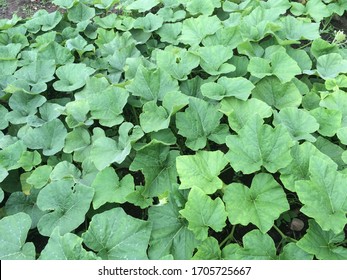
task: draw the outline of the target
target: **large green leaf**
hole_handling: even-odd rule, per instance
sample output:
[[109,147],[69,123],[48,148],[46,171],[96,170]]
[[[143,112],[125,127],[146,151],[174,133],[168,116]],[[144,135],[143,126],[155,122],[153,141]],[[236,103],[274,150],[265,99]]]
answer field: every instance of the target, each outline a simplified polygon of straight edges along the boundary
[[96,209],[108,202],[125,203],[126,201],[126,196],[134,191],[135,187],[133,179],[130,174],[126,175],[120,182],[116,173],[113,168],[107,167],[98,173],[93,181],[92,186],[95,189],[95,193],[93,199],[93,208]]
[[305,251],[298,246],[297,243],[291,242],[289,243],[283,247],[283,249],[279,257],[280,260],[312,260],[314,256]]
[[29,242],[25,243],[27,236],[29,230],[31,226],[31,221],[30,216],[24,213],[17,213],[17,214],[5,217],[0,220],[0,260],[35,260],[35,247],[33,243]]
[[219,8],[221,5],[220,1],[216,0],[207,0],[202,2],[198,0],[191,0],[187,2],[187,7],[186,7],[188,12],[193,15],[199,14],[210,15],[212,14],[215,8]]
[[217,260],[221,259],[221,252],[219,244],[217,240],[213,237],[208,237],[208,238],[204,240],[201,244],[198,245],[197,250],[192,259],[197,260]]
[[218,75],[227,73],[235,71],[235,66],[227,62],[233,55],[233,51],[228,47],[221,45],[215,45],[213,46],[201,47],[197,49],[196,53],[200,58],[200,65],[205,72],[211,75]]
[[23,141],[26,146],[31,149],[43,149],[43,154],[48,156],[53,155],[57,153],[63,149],[64,145],[65,138],[67,134],[67,131],[63,123],[59,119],[55,119],[48,122],[37,128],[25,127],[17,134]]
[[[140,127],[136,126],[135,127],[130,123],[124,122],[119,128],[119,136],[117,141],[111,138],[103,136],[97,139],[93,142],[92,147],[90,154],[90,158],[97,168],[97,169],[101,170],[113,163],[122,163],[129,154],[131,150],[132,144],[142,137],[143,133]],[[132,134],[129,134],[132,129]]]
[[178,211],[182,216],[188,220],[188,227],[194,234],[197,239],[201,240],[205,240],[208,236],[208,231],[211,227],[214,231],[219,232],[226,226],[226,222],[227,214],[223,203],[221,199],[217,197],[214,201],[199,188],[193,187],[190,191],[188,196],[188,200],[183,210]]
[[59,80],[53,83],[54,89],[58,91],[68,92],[76,90],[84,86],[86,83],[87,78],[96,71],[92,68],[88,67],[84,64],[80,63],[81,64],[69,63],[59,67],[56,71],[56,75],[58,76]]
[[217,16],[211,16],[202,15],[196,18],[193,17],[186,19],[183,22],[182,31],[182,35],[178,38],[182,43],[192,45],[192,46],[199,45],[202,40],[209,35],[213,34],[218,30],[222,28],[221,22]]
[[239,132],[249,120],[257,114],[262,118],[267,118],[272,115],[272,111],[271,107],[264,102],[260,100],[255,98],[251,98],[245,101],[240,100],[236,98],[226,98],[221,101],[221,107],[220,111],[227,115],[228,119],[229,125],[234,131]]
[[280,178],[285,187],[290,191],[295,192],[295,182],[302,180],[309,180],[310,178],[309,165],[311,157],[314,156],[322,158],[329,161],[334,165],[334,161],[324,154],[317,149],[314,145],[309,142],[305,142],[301,144],[297,144],[291,148],[291,153],[293,160],[289,165],[284,168],[280,170]]
[[347,60],[343,58],[340,54],[333,53],[329,54],[323,55],[317,58],[317,70],[319,74],[323,79],[334,78],[338,76],[338,74],[347,72]]
[[116,208],[103,212],[104,213],[94,215],[86,232],[82,234],[85,245],[97,253],[97,255],[103,259],[134,260],[138,259],[142,260],[148,258],[146,253],[151,233],[152,227],[150,222],[137,219],[126,214],[122,208]]
[[111,86],[106,89],[93,95],[89,96],[87,100],[89,104],[92,119],[95,119],[99,120],[100,124],[104,126],[110,127],[121,124],[124,119],[122,115],[124,106],[126,105],[129,94],[126,90],[118,87]]
[[178,91],[178,84],[177,80],[173,79],[168,73],[164,71],[159,68],[155,70],[151,70],[147,69],[143,66],[140,66],[137,71],[134,79],[131,84],[126,87],[134,96],[138,96],[145,101],[158,100],[162,101],[166,93],[174,91]]
[[97,258],[93,252],[89,252],[84,249],[82,245],[83,239],[80,237],[72,233],[67,233],[61,236],[57,227],[51,235],[49,239],[47,244],[41,253],[39,259],[42,260],[96,260]]
[[262,233],[258,230],[252,230],[243,236],[242,241],[243,247],[236,244],[231,244],[227,246],[223,249],[222,254],[223,259],[236,260],[273,260],[277,259],[276,254],[276,249],[275,244],[273,240],[269,235]]
[[142,148],[141,150],[137,151],[134,161],[131,164],[129,168],[133,171],[141,170],[144,175],[145,179],[145,186],[143,194],[147,196],[157,196],[162,194],[166,192],[170,192],[173,186],[177,181],[177,173],[175,164],[176,158],[180,153],[177,151],[170,151],[169,147],[159,143],[152,143]]
[[6,215],[13,215],[21,212],[25,213],[29,215],[32,221],[31,228],[36,228],[37,224],[39,220],[44,214],[44,212],[40,210],[37,206],[36,201],[38,193],[38,191],[31,190],[29,195],[27,195],[22,192],[15,192],[11,194],[11,195],[6,202],[5,207]]
[[325,260],[347,260],[347,249],[341,246],[337,245],[345,240],[345,235],[343,231],[338,233],[334,233],[333,231],[325,231],[319,226],[317,222],[313,220],[309,220],[309,227],[305,236],[298,241],[297,246],[310,254],[315,255],[318,259]]
[[50,236],[54,229],[54,228],[59,227],[59,233],[62,235],[75,229],[85,220],[85,216],[90,207],[91,202],[94,194],[94,189],[83,185],[72,185],[70,181],[55,181],[49,184],[44,188],[40,192],[37,199],[37,206],[43,211],[51,211],[44,215],[39,221],[37,226],[40,233],[45,236]]
[[259,115],[254,115],[237,134],[226,137],[226,143],[229,148],[229,151],[226,155],[232,166],[236,171],[241,171],[246,174],[249,174],[259,170],[263,165],[269,172],[274,173],[281,168],[283,168],[291,162],[290,148],[294,143],[289,134],[283,126],[278,126],[274,128],[262,123],[264,122]]
[[346,190],[347,184],[347,175],[336,170],[336,165],[320,157],[312,156],[309,164],[310,180],[303,180],[295,182],[295,188],[300,200],[304,205],[301,209],[302,212],[308,216],[314,218],[323,230],[328,231],[330,230],[337,234],[342,231],[347,222],[346,214],[347,210],[347,194]]
[[252,92],[252,96],[263,101],[269,105],[278,109],[282,109],[286,107],[297,107],[301,104],[302,96],[296,85],[292,82],[285,83],[281,83],[280,80],[275,77],[266,77],[256,84],[255,88]]
[[294,140],[305,140],[313,142],[317,139],[310,134],[318,130],[319,125],[315,118],[310,115],[307,111],[303,109],[299,109],[295,107],[288,107],[283,109],[278,113],[274,113],[274,119],[273,124],[276,126],[280,124],[287,128],[288,131]]
[[167,46],[164,50],[157,50],[157,63],[160,68],[164,70],[176,79],[181,80],[187,80],[187,75],[191,73],[192,69],[196,68],[199,65],[200,61],[199,57],[191,52],[181,48],[171,46]]
[[233,183],[227,186],[224,191],[223,201],[225,202],[230,224],[241,224],[245,226],[252,223],[258,227],[262,233],[266,233],[273,226],[274,222],[281,214],[289,209],[289,205],[285,193],[281,187],[270,174],[264,173],[258,173],[253,177],[251,188],[239,183]]
[[9,44],[5,46],[1,45],[0,48],[0,74],[1,76],[10,75],[14,73],[18,65],[18,61],[17,58],[16,58],[21,49],[21,44]]
[[290,81],[297,75],[301,74],[301,70],[297,62],[293,59],[284,51],[276,51],[267,59],[265,58],[251,57],[248,67],[248,71],[254,76],[258,78],[263,78],[267,76],[275,75],[283,84]]
[[174,255],[174,259],[180,259],[184,260],[189,259],[192,257],[194,249],[198,242],[191,231],[187,228],[186,221],[180,218],[179,213],[180,208],[176,204],[174,200],[170,199],[168,204],[159,206],[151,206],[148,212],[148,220],[152,222],[153,226],[148,253],[150,259],[157,260],[166,255],[170,254]]
[[218,178],[218,176],[223,168],[227,165],[228,161],[225,159],[224,154],[220,151],[199,151],[194,155],[185,155],[177,157],[176,161],[177,171],[181,182],[180,189],[189,189],[195,187],[197,187],[204,191],[204,193],[209,194],[213,194],[217,190],[222,188],[224,183]]
[[225,77],[221,77],[217,83],[206,83],[201,86],[201,91],[203,95],[211,99],[220,100],[226,97],[234,96],[235,97],[242,100],[247,100],[251,92],[254,88],[254,85],[248,80],[242,77],[230,78]]
[[178,133],[183,136],[187,138],[186,142],[186,146],[195,151],[204,148],[206,145],[207,139],[211,137],[219,126],[222,113],[218,112],[216,105],[212,104],[200,99],[196,98],[190,98],[189,103],[189,107],[183,112],[178,112],[176,115],[176,125],[178,129]]

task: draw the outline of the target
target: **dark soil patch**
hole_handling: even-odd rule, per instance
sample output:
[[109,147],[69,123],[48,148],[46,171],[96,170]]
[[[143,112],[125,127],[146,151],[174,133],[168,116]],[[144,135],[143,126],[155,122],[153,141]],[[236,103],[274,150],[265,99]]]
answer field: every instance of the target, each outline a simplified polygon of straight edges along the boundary
[[23,18],[31,17],[35,12],[41,9],[44,9],[50,12],[57,10],[57,6],[56,6],[49,0],[0,0],[0,19],[7,18],[11,18],[13,14],[17,14],[19,16]]

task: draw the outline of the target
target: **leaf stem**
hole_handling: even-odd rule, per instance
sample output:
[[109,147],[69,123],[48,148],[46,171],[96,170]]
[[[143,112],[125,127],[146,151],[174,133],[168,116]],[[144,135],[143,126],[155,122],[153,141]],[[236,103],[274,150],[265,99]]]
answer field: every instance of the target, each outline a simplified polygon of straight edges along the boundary
[[290,237],[286,235],[274,224],[273,226],[275,230],[279,233],[282,238],[282,239],[287,240],[293,242],[297,242],[297,240]]
[[220,244],[220,247],[223,247],[228,241],[233,240],[236,242],[236,240],[234,236],[234,232],[235,232],[236,225],[233,225],[230,233]]

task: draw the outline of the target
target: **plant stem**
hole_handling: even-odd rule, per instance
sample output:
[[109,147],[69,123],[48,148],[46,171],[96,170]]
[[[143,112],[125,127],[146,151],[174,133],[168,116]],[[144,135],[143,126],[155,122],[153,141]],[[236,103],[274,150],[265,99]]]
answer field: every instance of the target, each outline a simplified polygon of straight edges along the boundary
[[233,240],[236,241],[235,236],[234,238],[234,234],[236,226],[237,225],[233,225],[232,228],[232,229],[229,235],[220,243],[220,247],[223,247],[229,240]]
[[296,242],[298,241],[286,235],[275,225],[273,225],[274,229],[279,233],[283,240],[284,239],[292,242]]

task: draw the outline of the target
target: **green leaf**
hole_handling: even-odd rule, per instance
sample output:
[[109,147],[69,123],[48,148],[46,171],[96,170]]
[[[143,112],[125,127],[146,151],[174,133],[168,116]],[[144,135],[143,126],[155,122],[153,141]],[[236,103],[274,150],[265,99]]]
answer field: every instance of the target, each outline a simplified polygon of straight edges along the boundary
[[296,85],[292,82],[285,83],[281,83],[281,81],[275,77],[266,77],[257,83],[255,88],[252,92],[252,97],[262,100],[270,106],[274,107],[281,110],[286,107],[297,107],[301,104],[302,100],[302,96],[299,90]]
[[274,113],[274,119],[273,124],[276,126],[281,124],[286,127],[288,131],[294,140],[306,140],[311,142],[315,142],[316,138],[310,134],[318,130],[319,125],[315,118],[310,115],[307,111],[303,109],[299,109],[295,107],[287,107],[282,109],[279,113]]
[[103,205],[108,202],[125,203],[126,201],[126,196],[134,191],[135,187],[132,177],[130,174],[126,176],[120,181],[114,169],[109,166],[98,173],[95,178],[91,186],[95,189],[93,200],[93,208],[97,209]]
[[228,163],[221,151],[199,151],[194,155],[186,155],[177,157],[176,161],[177,171],[181,182],[180,189],[189,189],[195,187],[200,188],[204,193],[209,194],[214,194],[217,190],[222,188],[224,184],[218,177],[221,171]]
[[179,134],[187,138],[186,142],[186,146],[191,149],[196,151],[205,147],[208,138],[211,137],[219,125],[222,114],[218,112],[216,106],[203,100],[196,98],[190,98],[189,103],[189,107],[183,112],[178,112],[176,115],[176,125]]
[[172,78],[169,74],[159,68],[155,70],[147,70],[144,66],[140,66],[137,71],[134,79],[130,85],[126,86],[126,89],[130,91],[134,96],[139,96],[145,101],[158,100],[162,101],[166,93],[176,91],[178,91],[178,82]]
[[95,72],[95,70],[83,64],[69,63],[59,67],[56,71],[56,75],[58,76],[59,80],[53,83],[54,90],[60,91],[67,92],[76,90],[84,86],[86,83],[87,78]]
[[26,148],[22,141],[16,141],[16,142],[6,147],[2,148],[2,150],[0,150],[0,165],[8,170],[12,170],[17,169],[22,165],[18,163],[21,157],[26,150]]
[[179,38],[180,42],[193,46],[199,45],[204,38],[215,33],[218,30],[222,28],[221,22],[216,15],[212,16],[202,15],[196,18],[188,18],[183,21],[182,32],[181,36]]
[[38,189],[43,187],[48,183],[49,179],[52,169],[52,167],[48,165],[42,165],[38,167],[37,167],[26,180],[28,184],[32,185],[33,187]]
[[133,2],[129,5],[126,5],[126,10],[136,10],[139,12],[145,12],[150,10],[154,7],[160,3],[160,1],[158,0],[137,0]]
[[245,124],[257,114],[262,118],[267,118],[272,115],[272,111],[271,107],[264,102],[260,100],[255,98],[251,98],[245,101],[240,100],[236,98],[226,98],[221,101],[221,107],[220,111],[229,117],[228,118],[229,125],[234,131],[239,132],[243,128]]
[[29,171],[33,169],[32,168],[40,164],[41,162],[41,155],[36,151],[32,152],[28,151],[25,151],[21,156],[21,157],[18,162],[25,171]]
[[78,3],[69,9],[67,15],[69,20],[75,23],[77,23],[89,20],[95,16],[95,9],[87,6],[82,3]]
[[210,15],[212,14],[215,8],[219,8],[221,5],[220,1],[216,0],[207,0],[202,2],[198,0],[192,0],[188,1],[186,8],[189,13],[193,15],[199,14]]
[[273,173],[286,166],[291,162],[290,149],[294,144],[287,130],[282,126],[278,126],[274,128],[262,123],[264,122],[259,115],[254,115],[237,134],[226,137],[226,143],[230,151],[226,155],[235,171],[241,171],[246,174],[250,174],[259,170],[263,165],[269,172]]
[[65,140],[65,144],[63,150],[65,153],[69,153],[82,150],[88,146],[89,146],[90,142],[90,136],[89,132],[85,128],[79,127],[77,127],[67,134]]
[[157,63],[160,68],[164,70],[176,79],[181,80],[186,80],[191,71],[199,65],[200,61],[199,57],[193,53],[181,48],[171,46],[167,46],[164,50],[157,50]]
[[293,243],[291,242],[284,246],[284,247],[279,257],[280,260],[311,260],[313,259],[313,255],[308,253],[302,249],[295,243]]
[[221,77],[217,83],[209,82],[211,83],[206,83],[201,86],[201,91],[203,95],[211,99],[217,100],[221,100],[226,97],[234,96],[239,99],[246,101],[254,88],[254,86],[251,82],[246,79],[242,77],[233,78]]
[[246,226],[250,223],[252,223],[258,227],[263,234],[270,230],[273,225],[275,220],[285,211],[289,210],[289,205],[285,193],[281,187],[270,174],[264,173],[258,173],[253,177],[251,188],[239,183],[232,183],[225,188],[223,199],[226,205],[226,209],[228,214],[229,220],[231,224],[240,224]]
[[0,203],[3,201],[4,197],[4,193],[2,189],[0,187]]
[[197,248],[197,252],[194,255],[192,259],[195,260],[220,260],[221,258],[221,252],[218,241],[213,237],[209,237],[203,241]]
[[337,136],[342,144],[347,145],[347,127],[344,127],[340,128],[337,132]]
[[14,73],[17,67],[18,63],[17,56],[21,49],[21,44],[9,44],[5,46],[0,45],[0,74],[1,76],[10,75]]
[[319,123],[319,127],[318,131],[321,135],[330,137],[334,136],[340,127],[341,125],[342,118],[342,114],[341,112],[337,110],[329,109],[323,107],[319,107],[310,111],[309,112],[317,121]]
[[68,181],[54,181],[41,190],[37,199],[37,206],[43,211],[51,211],[44,215],[39,221],[37,226],[41,235],[50,236],[55,228],[59,226],[59,233],[64,234],[77,228],[85,219],[85,215],[89,209],[94,193],[93,188],[78,184],[74,186]]
[[188,229],[185,220],[179,217],[179,208],[174,201],[170,200],[168,204],[150,207],[148,211],[148,220],[152,223],[153,227],[149,244],[148,254],[150,259],[157,260],[168,254],[172,254],[176,260],[177,259],[186,260],[191,258],[194,250],[198,242],[195,238],[193,233]]
[[[122,163],[129,154],[131,150],[132,144],[142,137],[143,133],[140,127],[136,126],[134,127],[132,123],[124,122],[119,128],[119,135],[116,142],[113,138],[105,137],[101,137],[97,139],[93,142],[92,147],[90,154],[90,158],[95,165],[98,170],[101,170],[115,162],[119,164]],[[132,133],[130,134],[131,129]]]
[[102,91],[98,94],[94,94],[88,98],[92,119],[96,119],[99,120],[100,124],[104,126],[110,127],[121,124],[124,119],[122,115],[123,109],[127,102],[129,94],[126,90],[115,86],[111,86],[106,89]]
[[324,154],[317,149],[314,145],[309,142],[305,142],[301,144],[297,144],[291,148],[291,153],[293,160],[289,165],[284,168],[280,170],[281,176],[280,174],[280,179],[286,188],[291,191],[295,193],[295,182],[302,180],[310,180],[309,173],[309,163],[312,156],[319,157],[325,160],[327,160],[334,164],[334,161]]
[[200,57],[200,65],[204,71],[211,75],[218,75],[235,71],[235,66],[227,62],[233,55],[233,51],[228,47],[221,45],[213,45],[215,46],[199,47],[195,53]]
[[116,208],[103,212],[104,213],[94,215],[86,232],[82,234],[85,245],[97,253],[97,255],[103,259],[126,260],[142,260],[148,258],[146,252],[151,233],[152,227],[150,222],[137,219],[126,214],[122,208]]
[[248,71],[254,76],[258,78],[263,78],[266,76],[274,75],[283,83],[289,82],[297,75],[301,74],[301,70],[296,61],[291,58],[284,50],[280,49],[280,50],[273,53],[266,59],[265,58],[251,57],[248,67]]
[[296,243],[298,247],[302,249],[308,253],[314,255],[321,260],[346,260],[347,256],[347,249],[342,246],[338,246],[338,242],[339,243],[345,240],[345,236],[344,232],[335,233],[332,231],[326,231],[322,230],[318,223],[313,220],[309,220],[309,227],[305,236]]
[[9,102],[9,106],[13,110],[6,114],[6,119],[10,122],[14,124],[18,124],[27,123],[28,119],[27,117],[33,115],[37,112],[37,108],[44,104],[46,102],[46,98],[40,95],[34,95],[28,94],[24,92],[16,92],[11,95]]
[[320,22],[323,18],[330,16],[331,14],[327,6],[320,0],[311,0],[306,3],[305,10],[306,10],[304,14],[306,15],[310,15],[316,22]]
[[43,250],[40,255],[40,260],[96,260],[97,258],[93,252],[89,252],[84,249],[82,245],[83,239],[80,237],[72,233],[67,233],[61,236],[57,227],[51,235],[49,239],[47,244]]
[[323,98],[319,104],[321,106],[328,109],[340,111],[342,115],[342,119],[341,126],[347,126],[347,96],[345,92],[340,90],[338,90],[328,95],[324,98]]
[[54,79],[55,67],[55,61],[51,59],[52,60],[44,60],[36,61],[26,66],[24,66],[15,72],[14,75],[17,79],[22,79],[29,83],[28,84],[32,86],[36,86],[42,83],[45,83],[50,81]]
[[177,151],[170,151],[169,147],[159,143],[153,143],[144,147],[137,152],[134,160],[131,164],[129,168],[132,171],[136,171],[141,170],[144,175],[145,179],[145,187],[143,191],[143,195],[148,196],[158,196],[166,192],[171,191],[172,187],[177,181],[177,173],[175,164],[176,158],[180,153]]
[[77,0],[53,0],[52,2],[56,5],[57,5],[66,9],[70,9],[74,4],[75,2],[76,4]]
[[65,138],[67,134],[67,130],[63,124],[58,118],[48,122],[37,128],[25,127],[17,134],[23,141],[26,146],[31,149],[42,149],[44,155],[48,156],[53,155],[61,151],[64,145]]
[[304,21],[304,19],[298,18],[293,17],[293,16],[288,15],[284,17],[281,20],[283,24],[283,29],[279,31],[279,34],[286,37],[289,40],[296,40],[294,41],[305,39],[310,40],[314,40],[318,38],[320,38],[319,29],[319,23],[313,23]]
[[318,57],[317,62],[317,71],[320,76],[324,79],[334,78],[338,76],[341,73],[346,73],[347,71],[347,60],[343,59],[341,55],[336,53],[332,53],[324,55]]
[[45,213],[37,207],[36,201],[38,193],[38,191],[32,191],[31,190],[30,195],[26,195],[22,192],[16,192],[12,193],[6,202],[5,206],[5,210],[7,215],[12,215],[23,212],[29,215],[31,219],[31,229],[36,227],[39,220],[43,215]]
[[5,117],[8,112],[8,111],[4,106],[0,104],[0,130],[2,130],[8,127],[8,122],[5,118]]
[[25,243],[27,236],[29,230],[31,226],[31,220],[28,214],[22,213],[17,214],[2,218],[0,221],[0,260],[35,260],[35,245],[31,242]]
[[220,232],[226,225],[225,220],[226,222],[227,214],[225,211],[224,205],[222,201],[219,197],[213,200],[207,195],[199,188],[193,187],[190,191],[188,196],[188,200],[186,204],[184,209],[179,211],[182,216],[188,220],[188,227],[194,234],[197,239],[201,240],[205,240],[208,236],[208,229],[211,228],[216,232]]
[[336,165],[321,158],[313,156],[310,160],[309,166],[310,176],[310,180],[303,180],[295,182],[295,188],[300,200],[304,205],[301,209],[301,212],[314,219],[320,226],[323,230],[327,231],[331,230],[337,234],[342,231],[347,221],[346,215],[347,209],[347,192],[345,191],[347,179],[347,175],[339,172],[336,169]]
[[164,23],[156,32],[160,37],[161,41],[169,43],[175,45],[178,43],[178,37],[181,32],[182,28],[182,24],[181,22],[177,22],[175,23]]
[[243,247],[236,244],[231,244],[225,247],[222,252],[223,259],[234,260],[273,260],[277,259],[276,253],[276,249],[275,244],[273,240],[269,235],[262,233],[258,230],[252,230],[244,235],[242,239]]
[[142,17],[138,17],[134,22],[134,26],[133,27],[137,29],[141,29],[145,32],[152,32],[158,29],[163,25],[164,19],[160,16],[156,15],[152,13],[149,13],[145,15],[147,16]]

